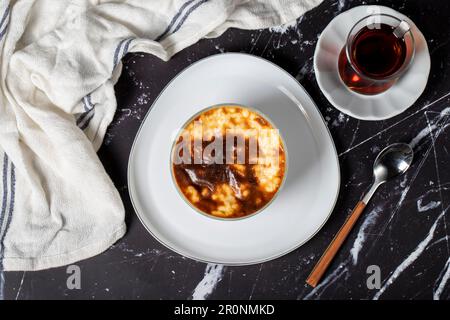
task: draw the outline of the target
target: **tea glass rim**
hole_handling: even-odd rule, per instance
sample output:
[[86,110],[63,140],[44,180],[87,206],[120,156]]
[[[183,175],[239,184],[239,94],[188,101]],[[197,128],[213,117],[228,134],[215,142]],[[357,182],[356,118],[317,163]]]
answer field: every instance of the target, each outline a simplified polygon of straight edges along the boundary
[[[355,64],[351,58],[351,47],[353,43],[350,39],[355,28],[362,22],[367,19],[371,17],[378,16],[382,16],[391,18],[399,22],[399,23],[405,20],[389,14],[381,13],[372,13],[356,21],[348,33],[346,39],[345,47],[346,55],[347,60],[351,66],[352,69],[357,73],[359,77],[370,80],[376,82],[383,82],[391,80],[399,77],[411,64],[414,58],[415,54],[415,39],[413,33],[411,29],[404,33],[409,33],[411,38],[412,44],[412,53],[408,61],[405,60],[399,69],[390,75],[386,76],[382,78],[377,78],[369,76],[361,72]],[[412,24],[408,21],[406,21],[410,25]]]

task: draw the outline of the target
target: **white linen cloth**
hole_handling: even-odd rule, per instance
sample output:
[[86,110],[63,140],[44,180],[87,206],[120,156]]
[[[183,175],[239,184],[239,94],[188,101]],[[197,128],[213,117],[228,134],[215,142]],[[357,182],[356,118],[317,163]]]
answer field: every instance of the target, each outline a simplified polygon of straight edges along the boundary
[[323,0],[49,0],[0,0],[0,270],[37,270],[69,264],[99,254],[123,236],[126,230],[124,222],[124,210],[119,194],[103,168],[96,154],[116,110],[116,102],[113,87],[121,71],[120,59],[128,52],[147,52],[164,60],[204,37],[217,37],[229,27],[257,29],[291,22]]

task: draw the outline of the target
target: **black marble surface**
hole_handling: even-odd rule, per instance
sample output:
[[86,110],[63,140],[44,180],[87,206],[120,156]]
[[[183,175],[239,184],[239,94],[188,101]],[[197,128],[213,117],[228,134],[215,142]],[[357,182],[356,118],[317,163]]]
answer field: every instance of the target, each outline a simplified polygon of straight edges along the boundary
[[[5,272],[4,298],[9,299],[182,299],[199,298],[222,299],[409,299],[450,299],[450,215],[448,211],[450,204],[450,129],[450,2],[446,0],[370,1],[349,0],[333,1],[325,0],[321,5],[300,18],[297,25],[283,32],[277,29],[252,31],[230,30],[217,39],[203,40],[179,53],[166,63],[146,54],[130,54],[125,57],[123,73],[117,85],[118,111],[99,154],[104,165],[120,191],[126,207],[128,231],[125,237],[105,253],[77,264],[81,269],[81,290],[68,290],[66,267],[37,272]],[[331,218],[320,232],[301,248],[279,259],[259,265],[240,267],[209,266],[181,257],[162,246],[148,234],[137,218],[131,205],[127,189],[126,170],[131,145],[141,122],[152,103],[167,83],[179,72],[197,60],[221,52],[246,52],[272,61],[294,75],[312,96],[326,120],[338,150],[342,176],[340,197]],[[317,39],[324,27],[340,12],[361,4],[377,4],[389,6],[409,16],[424,33],[430,49],[432,66],[429,82],[425,92],[412,107],[402,114],[386,121],[368,122],[354,119],[342,114],[330,105],[318,88],[312,67],[312,59]],[[405,176],[381,187],[332,265],[320,286],[313,290],[305,284],[306,277],[361,195],[372,182],[371,165],[378,151],[387,145],[397,141],[414,142],[416,154],[415,162]],[[372,290],[366,287],[368,265],[378,265],[381,270],[382,290]]]

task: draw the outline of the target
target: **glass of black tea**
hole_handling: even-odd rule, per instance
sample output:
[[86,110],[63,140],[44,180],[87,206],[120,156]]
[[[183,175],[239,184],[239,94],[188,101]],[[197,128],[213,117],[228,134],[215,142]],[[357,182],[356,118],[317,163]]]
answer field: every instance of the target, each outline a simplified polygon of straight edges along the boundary
[[338,64],[340,77],[346,86],[350,89],[361,94],[370,95],[378,94],[383,92],[390,88],[403,74],[412,62],[414,54],[414,38],[408,23],[397,18],[386,14],[373,14],[362,19],[354,25],[348,35],[346,43],[340,53]]

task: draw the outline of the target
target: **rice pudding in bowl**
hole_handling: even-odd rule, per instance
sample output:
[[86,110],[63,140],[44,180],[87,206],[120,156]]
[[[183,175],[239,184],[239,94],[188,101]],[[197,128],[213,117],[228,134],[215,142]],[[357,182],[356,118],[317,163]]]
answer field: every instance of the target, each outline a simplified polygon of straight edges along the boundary
[[171,157],[171,169],[174,182],[179,192],[189,205],[198,211],[210,217],[226,219],[237,219],[250,216],[259,212],[269,205],[278,193],[284,182],[287,169],[287,154],[282,137],[272,123],[264,116],[255,110],[244,106],[227,104],[210,107],[193,116],[184,126],[175,139]]

